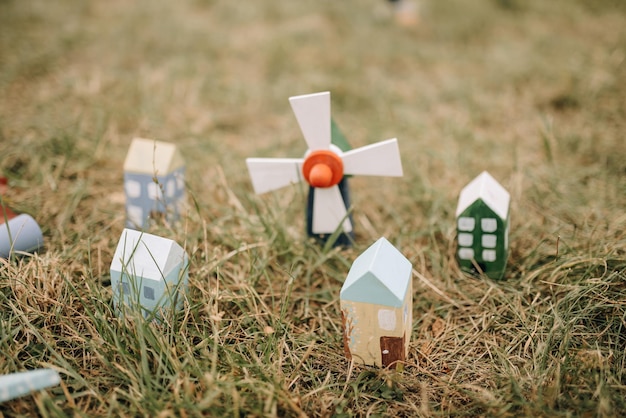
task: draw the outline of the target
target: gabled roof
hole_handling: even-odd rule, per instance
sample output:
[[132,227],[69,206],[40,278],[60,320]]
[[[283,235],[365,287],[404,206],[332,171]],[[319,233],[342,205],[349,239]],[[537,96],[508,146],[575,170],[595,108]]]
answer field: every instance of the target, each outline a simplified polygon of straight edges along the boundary
[[488,172],[484,171],[463,188],[460,194],[456,211],[456,218],[476,201],[480,199],[498,215],[501,219],[506,219],[508,215],[510,195]]
[[412,266],[411,262],[390,243],[383,236],[358,257],[354,262],[340,291],[340,299],[346,300],[376,304],[395,307],[401,307],[411,280]]
[[140,138],[134,138],[132,141],[124,163],[124,172],[143,173],[153,175],[164,175],[168,174],[184,165],[184,161],[175,144],[166,142]]
[[187,262],[187,255],[182,247],[172,240],[130,229],[124,229],[114,255],[110,270],[127,273],[134,276],[157,280],[161,280],[174,270]]

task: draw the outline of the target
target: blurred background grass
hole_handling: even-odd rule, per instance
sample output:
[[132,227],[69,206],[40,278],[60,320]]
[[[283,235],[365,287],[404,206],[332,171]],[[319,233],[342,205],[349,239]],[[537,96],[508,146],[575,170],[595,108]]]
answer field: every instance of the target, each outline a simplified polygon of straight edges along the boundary
[[[0,265],[1,308],[0,373],[48,365],[63,372],[65,387],[0,406],[3,414],[168,415],[194,414],[328,415],[619,415],[624,412],[625,347],[626,185],[626,8],[621,1],[420,1],[418,26],[399,27],[384,1],[341,2],[229,1],[219,0],[74,2],[0,0],[0,170],[11,186],[5,200],[16,210],[32,214],[44,229],[47,251],[39,256]],[[136,136],[176,142],[188,161],[188,190],[197,203],[181,225],[157,225],[151,231],[183,242],[192,258],[190,303],[180,322],[162,328],[111,319],[108,267],[124,222],[122,164],[131,139]],[[331,90],[333,116],[354,147],[398,136],[406,175],[401,179],[356,178],[351,181],[358,245],[353,249],[325,253],[304,239],[304,191],[299,186],[261,197],[253,196],[244,158],[300,156],[306,148],[288,103],[288,96]],[[415,266],[414,331],[410,360],[404,375],[351,366],[342,357],[337,293],[353,259],[382,234],[399,247]],[[512,194],[511,250],[506,281],[499,283],[461,276],[454,260],[454,212],[460,188],[484,169],[490,171]]]

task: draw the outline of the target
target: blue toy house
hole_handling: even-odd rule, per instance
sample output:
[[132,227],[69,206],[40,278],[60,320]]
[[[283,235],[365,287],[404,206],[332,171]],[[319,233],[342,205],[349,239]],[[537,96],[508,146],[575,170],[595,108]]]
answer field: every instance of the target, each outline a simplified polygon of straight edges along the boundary
[[509,213],[510,194],[486,171],[478,176],[465,187],[461,191],[456,212],[457,222],[457,259],[462,270],[472,273],[483,273],[493,279],[500,279],[504,276],[508,253]]
[[148,220],[163,216],[169,222],[176,221],[182,212],[185,199],[185,183],[184,179],[185,171],[184,161],[176,146],[170,143],[139,138],[134,138],[131,144],[124,165],[124,185],[126,197],[127,228],[142,229],[148,226]]

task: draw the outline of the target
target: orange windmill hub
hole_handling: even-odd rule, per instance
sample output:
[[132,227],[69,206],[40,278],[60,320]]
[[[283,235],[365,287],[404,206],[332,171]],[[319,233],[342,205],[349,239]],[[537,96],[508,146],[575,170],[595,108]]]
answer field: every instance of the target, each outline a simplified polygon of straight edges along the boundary
[[302,168],[303,174],[306,181],[313,187],[326,188],[336,185],[343,179],[343,163],[340,157],[330,150],[317,150],[311,152],[305,159]]

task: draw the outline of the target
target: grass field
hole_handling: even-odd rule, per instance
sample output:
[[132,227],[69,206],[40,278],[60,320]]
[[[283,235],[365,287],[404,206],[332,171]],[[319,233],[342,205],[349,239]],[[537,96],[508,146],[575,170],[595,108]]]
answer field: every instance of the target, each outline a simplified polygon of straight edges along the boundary
[[[533,0],[421,1],[419,26],[408,28],[396,26],[383,0],[309,2],[197,0],[84,1],[0,0],[0,175],[8,177],[10,189],[2,200],[16,211],[32,214],[42,227],[47,248],[38,255],[0,263],[0,374],[47,366],[60,371],[63,385],[0,405],[0,415],[9,416],[514,416],[625,416],[626,410],[626,6],[619,0]],[[135,135],[178,143],[186,159],[190,210],[179,225],[157,224],[148,231],[177,240],[190,254],[190,290],[184,311],[161,324],[116,319],[112,309],[109,266],[125,221],[122,164],[131,140]],[[351,182],[357,243],[354,248],[326,250],[304,238],[305,188],[297,186],[261,196],[254,195],[245,166],[245,157],[297,157],[306,149],[287,97],[328,90],[332,93],[333,116],[354,147],[398,136],[405,173],[403,178],[353,178]],[[409,357],[403,373],[350,364],[343,356],[338,292],[353,260],[380,236],[386,236],[414,265],[413,333]],[[499,282],[462,275],[455,261],[455,209],[460,188],[485,169],[511,192],[511,247],[506,277]]]

